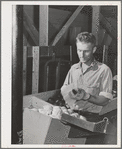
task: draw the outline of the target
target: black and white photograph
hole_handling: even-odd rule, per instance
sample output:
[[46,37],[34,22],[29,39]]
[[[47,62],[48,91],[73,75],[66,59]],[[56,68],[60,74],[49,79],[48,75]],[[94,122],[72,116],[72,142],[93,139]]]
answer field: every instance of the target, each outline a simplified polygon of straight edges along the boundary
[[96,148],[121,147],[121,1],[35,1],[1,1],[1,147],[14,148],[62,148]]

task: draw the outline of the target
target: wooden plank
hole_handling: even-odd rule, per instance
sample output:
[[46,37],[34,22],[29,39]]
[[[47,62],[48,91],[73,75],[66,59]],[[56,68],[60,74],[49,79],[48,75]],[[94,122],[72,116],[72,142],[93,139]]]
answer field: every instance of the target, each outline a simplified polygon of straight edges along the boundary
[[28,48],[27,53],[27,57],[33,57],[32,48],[33,47],[28,47],[27,50]]
[[108,64],[108,47],[110,44],[112,40],[112,39],[106,31],[104,33],[104,37],[102,42],[101,45],[103,45],[103,58],[102,63]]
[[[40,54],[39,52],[41,58],[42,57],[48,57],[51,56],[49,57],[53,56],[53,54],[54,50],[57,57],[64,56],[70,56],[70,50],[71,52],[70,47],[72,50],[72,47],[70,46],[65,46],[67,45],[60,47],[59,47],[57,51],[57,48],[54,46],[48,46],[50,47],[46,46],[41,46],[40,49]],[[32,57],[33,56],[32,52],[32,48],[30,47],[28,47],[28,52],[27,57]]]
[[71,57],[73,57],[72,52],[72,46],[70,46],[70,62],[72,63],[73,58]]
[[48,46],[48,5],[40,5],[39,8],[39,46]]
[[108,46],[104,45],[103,48],[103,58],[102,63],[107,64],[108,62]]
[[111,35],[110,37],[108,33],[105,29],[104,34],[104,36],[102,41],[101,44],[102,45],[110,46],[108,45],[110,45],[112,40]]
[[27,67],[27,48],[28,47],[24,46],[23,53],[23,95],[26,95],[26,81]]
[[46,75],[47,77],[45,79],[46,83],[44,84],[45,86],[45,91],[48,91],[49,79],[49,66],[47,66]]
[[101,44],[102,45],[106,45],[106,42],[108,35],[105,29],[104,32],[103,38]]
[[106,51],[105,53],[106,48],[105,50],[105,45],[103,45],[103,56],[102,63],[106,62],[105,61],[105,55]]
[[42,106],[48,105],[53,106],[51,107],[55,106],[47,102],[42,99],[35,96],[32,96],[31,100],[31,104],[34,108],[39,109],[44,107]]
[[[91,122],[83,119],[77,118],[67,114],[63,113],[61,117],[61,121],[70,123],[71,124],[75,125],[81,128],[88,130],[92,132],[100,133],[104,133],[113,134],[113,132],[109,132],[108,127],[107,129],[108,120],[109,122],[108,118],[103,118],[105,119],[98,121],[100,122]],[[109,123],[110,125],[108,126],[111,126],[111,123]]]
[[52,118],[43,114],[42,114],[38,112],[33,111],[29,109],[25,108],[23,114],[23,144],[44,144],[47,133],[50,126],[50,124],[52,120]]
[[[11,95],[10,99],[11,101],[11,106],[10,104],[11,110],[11,141],[10,139],[11,144],[17,144],[17,143],[19,140],[17,133],[18,132],[21,130],[22,130],[22,108],[23,90],[22,82],[23,80],[22,76],[23,72],[23,35],[23,6],[21,5],[12,5],[12,25],[11,23],[12,30],[12,34],[11,39],[12,37],[12,53],[11,51],[12,57],[10,58],[12,58],[11,62],[12,64],[12,68],[8,68],[12,70],[11,79],[12,86],[10,87],[12,88]],[[8,93],[4,91],[5,94],[9,94]],[[7,84],[5,85],[10,85],[6,83],[8,82],[4,82]],[[3,119],[4,122],[7,119]],[[6,134],[7,134],[7,132],[3,133]],[[6,44],[8,44],[7,41]],[[10,74],[5,74],[8,75]],[[8,99],[3,99],[6,100]],[[8,50],[10,50],[9,48]],[[6,37],[7,39],[7,36]]]
[[100,11],[100,6],[93,6],[92,9],[93,9],[92,12],[92,33],[95,35],[96,39],[96,45],[98,45],[98,39],[99,27],[100,17],[99,19]]
[[116,98],[110,102],[105,106],[104,106],[99,114],[100,115],[102,115],[109,112],[113,110],[116,110],[117,108],[117,98]]
[[23,96],[23,108],[27,108],[33,106],[33,107],[39,109],[37,108],[42,108],[42,106],[47,104],[50,105],[52,104],[49,103],[45,101],[47,101],[49,97],[51,97],[58,92],[60,91],[58,90],[53,90],[51,91],[43,92],[35,94],[27,95]]
[[66,23],[59,32],[56,36],[52,44],[52,46],[55,46],[64,34],[73,21],[74,21],[79,13],[80,13],[84,6],[79,6],[72,15]]
[[106,30],[112,38],[116,39],[117,37],[117,31],[107,19],[100,13],[100,24],[103,28],[107,29]]
[[75,125],[84,129],[86,129],[93,132],[94,131],[95,123],[94,122],[90,122],[85,120],[74,117],[67,114],[63,113],[61,119],[62,121],[67,122],[71,124]]
[[32,50],[33,54],[33,65],[32,70],[33,68],[32,73],[32,94],[37,93],[38,93],[38,89],[39,75],[39,47],[34,47],[32,48],[33,52]]
[[27,46],[28,42],[27,41],[27,33],[23,27],[23,46]]
[[60,59],[56,68],[56,76],[55,89],[58,89],[60,77],[60,72],[61,74],[60,69],[61,62]]
[[110,45],[112,41],[112,38],[109,34],[106,40],[105,45],[109,46]]
[[33,106],[32,105],[32,96],[33,98],[32,94],[28,95],[23,96],[23,109],[26,108]]
[[102,42],[101,45],[103,45],[103,56],[102,63],[107,64],[108,60],[108,50],[107,41],[106,43],[108,36],[108,34],[105,30],[104,33],[104,37]]
[[102,45],[102,42],[104,38],[106,30],[105,32],[105,29],[102,28],[102,26],[100,26],[99,30],[99,34],[98,37],[99,35],[98,41],[98,45]]
[[33,40],[36,46],[37,45],[38,47],[39,43],[39,34],[35,27],[34,28],[34,24],[32,20],[24,10],[23,15],[23,24],[25,29],[26,29]]
[[43,92],[36,94],[32,95],[34,96],[45,101],[49,100],[47,99],[53,96],[58,93],[59,93],[59,90],[53,90],[49,91]]

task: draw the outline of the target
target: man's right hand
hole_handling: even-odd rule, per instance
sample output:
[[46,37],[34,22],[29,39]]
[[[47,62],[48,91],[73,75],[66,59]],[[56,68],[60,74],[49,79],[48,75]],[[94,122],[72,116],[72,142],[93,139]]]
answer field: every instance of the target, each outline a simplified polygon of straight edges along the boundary
[[77,93],[77,90],[73,89],[72,89],[68,94],[70,98],[75,99],[76,99],[78,91]]
[[79,89],[77,90],[73,89],[73,90],[69,92],[70,99],[71,98],[76,100],[80,100],[84,98],[83,97],[85,96],[85,91],[83,89]]

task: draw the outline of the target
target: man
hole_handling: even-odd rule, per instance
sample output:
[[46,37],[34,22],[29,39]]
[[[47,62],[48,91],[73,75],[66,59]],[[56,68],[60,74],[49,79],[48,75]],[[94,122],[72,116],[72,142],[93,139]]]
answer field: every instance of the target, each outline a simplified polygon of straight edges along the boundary
[[63,85],[61,88],[61,93],[64,99],[71,108],[75,109],[79,109],[85,111],[96,113],[99,113],[104,105],[106,105],[109,101],[113,99],[112,94],[112,74],[110,68],[106,65],[99,62],[95,60],[93,54],[94,54],[96,50],[96,45],[95,47],[96,41],[95,36],[91,33],[86,32],[82,32],[76,37],[76,41],[77,53],[80,61],[72,66],[67,75]]

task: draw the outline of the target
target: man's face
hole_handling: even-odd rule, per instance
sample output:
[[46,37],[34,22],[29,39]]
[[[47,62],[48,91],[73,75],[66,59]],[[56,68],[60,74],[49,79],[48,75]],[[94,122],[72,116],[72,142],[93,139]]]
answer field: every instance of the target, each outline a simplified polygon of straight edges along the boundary
[[76,43],[77,49],[77,53],[80,60],[80,62],[85,63],[89,61],[91,59],[92,59],[94,51],[93,48],[94,50],[93,45],[94,44],[82,42],[78,42]]

